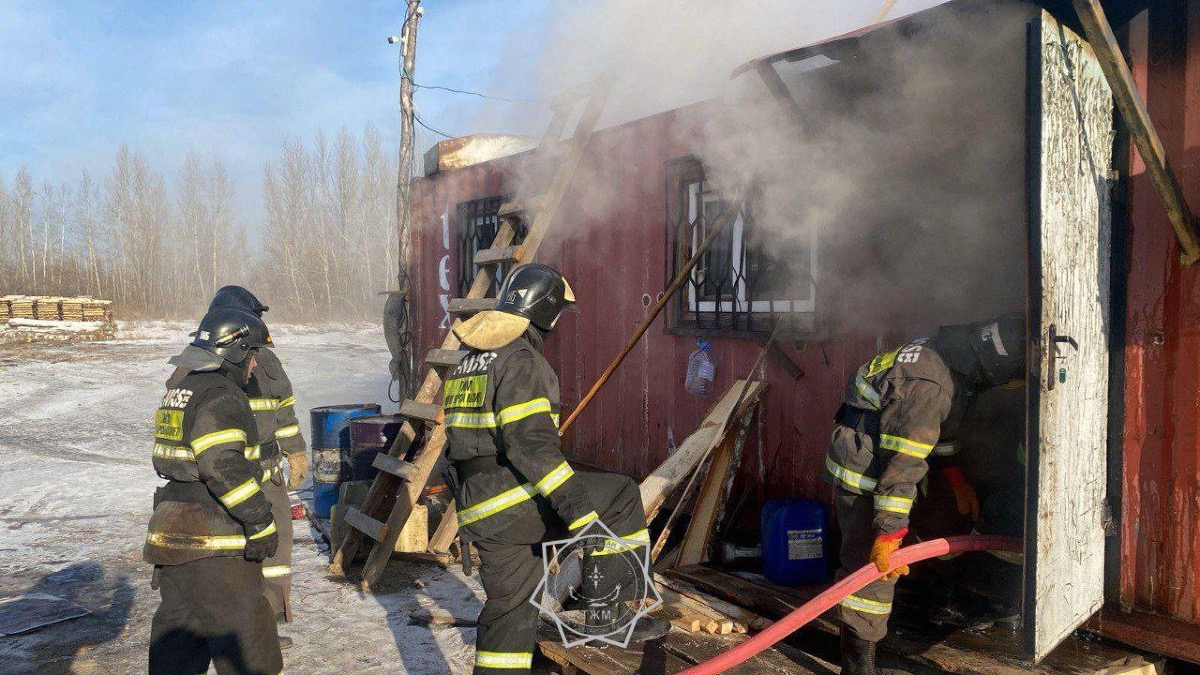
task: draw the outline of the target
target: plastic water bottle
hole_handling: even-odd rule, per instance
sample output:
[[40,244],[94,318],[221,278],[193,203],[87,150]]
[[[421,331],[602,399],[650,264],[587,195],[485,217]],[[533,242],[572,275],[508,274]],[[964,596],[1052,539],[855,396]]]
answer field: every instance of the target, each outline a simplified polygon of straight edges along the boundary
[[684,389],[690,394],[699,397],[706,397],[711,394],[715,373],[715,364],[710,356],[711,345],[708,341],[697,339],[697,349],[690,354],[688,361],[688,366]]

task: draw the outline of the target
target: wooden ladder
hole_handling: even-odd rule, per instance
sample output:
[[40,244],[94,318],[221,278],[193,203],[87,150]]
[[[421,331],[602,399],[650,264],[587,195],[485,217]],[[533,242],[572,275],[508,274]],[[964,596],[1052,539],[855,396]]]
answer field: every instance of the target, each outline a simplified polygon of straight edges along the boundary
[[[370,487],[361,509],[348,508],[345,521],[351,528],[333,557],[329,572],[344,576],[367,539],[374,541],[362,572],[362,587],[367,590],[381,578],[396,542],[446,445],[446,434],[440,402],[443,381],[441,370],[455,366],[465,353],[453,330],[462,320],[457,317],[439,349],[430,350],[424,361],[430,367],[415,398],[402,402],[399,413],[407,417],[389,451],[378,456],[373,465],[380,470]],[[494,307],[496,299],[487,297],[498,265],[532,261],[556,217],[564,195],[574,176],[604,108],[610,84],[604,78],[559,95],[551,106],[553,114],[536,156],[543,170],[531,183],[548,187],[540,196],[521,195],[513,202],[503,205],[499,214],[502,223],[490,247],[475,254],[474,264],[480,267],[465,298],[450,300],[449,313],[461,318]],[[452,540],[456,527],[453,509],[446,514],[434,542]],[[427,441],[410,463],[402,460],[427,426],[430,431]],[[524,217],[530,225],[521,245],[513,245],[515,223]],[[577,111],[579,116],[572,134],[564,139],[563,132]]]

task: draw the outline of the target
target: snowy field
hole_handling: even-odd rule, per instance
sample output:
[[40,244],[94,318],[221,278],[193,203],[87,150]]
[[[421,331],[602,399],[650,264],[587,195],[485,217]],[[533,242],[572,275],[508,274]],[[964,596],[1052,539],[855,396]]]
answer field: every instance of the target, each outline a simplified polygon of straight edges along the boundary
[[[65,597],[89,609],[93,614],[18,636],[0,637],[0,673],[145,673],[150,621],[159,597],[149,586],[150,569],[140,558],[154,488],[161,482],[151,468],[152,418],[171,368],[165,361],[186,343],[191,324],[141,322],[122,325],[116,341],[75,344],[0,344],[0,558],[0,598],[35,591]],[[480,610],[482,593],[477,581],[430,565],[393,561],[382,593],[369,595],[326,577],[327,552],[316,545],[310,526],[299,520],[296,524],[293,596],[295,621],[279,631],[295,639],[295,647],[283,653],[287,671],[301,673],[469,673],[473,657],[474,628],[430,628],[409,624],[409,613],[419,607],[440,607],[468,617]],[[337,403],[380,402],[388,413],[396,410],[387,398],[387,350],[378,325],[358,328],[273,327],[278,352],[295,385],[299,418],[307,438],[309,408]]]

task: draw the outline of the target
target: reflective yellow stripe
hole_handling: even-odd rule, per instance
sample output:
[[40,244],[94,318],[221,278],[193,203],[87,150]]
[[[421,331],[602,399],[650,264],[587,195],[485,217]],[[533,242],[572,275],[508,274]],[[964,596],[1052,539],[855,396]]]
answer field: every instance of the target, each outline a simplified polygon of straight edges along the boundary
[[459,526],[462,527],[478,521],[511,507],[528,500],[537,494],[535,489],[531,484],[526,483],[473,506],[458,513]]
[[235,550],[244,548],[246,541],[245,537],[240,535],[208,536],[174,535],[161,532],[149,532],[146,540],[148,544],[164,548],[196,550],[194,549],[213,550]]
[[559,426],[560,422],[560,416],[557,414],[551,413],[551,417],[554,424],[556,428]]
[[172,446],[156,443],[153,450],[153,456],[166,459],[173,459],[187,461],[195,461],[195,457],[193,451],[189,448]]
[[237,429],[226,429],[204,435],[192,441],[191,446],[195,455],[199,455],[206,450],[212,447],[220,444],[238,442],[247,443],[247,435],[243,430]]
[[574,530],[582,527],[590,523],[598,518],[598,512],[593,511],[572,522],[569,526],[569,530]]
[[932,454],[936,456],[951,456],[959,452],[959,447],[956,441],[949,441],[951,442],[939,443],[933,447]]
[[882,510],[907,515],[912,509],[914,500],[898,496],[882,495],[876,495],[874,498],[874,505],[876,510]]
[[292,424],[281,427],[275,432],[275,438],[278,439],[294,437],[300,433],[300,429],[298,423],[296,424]]
[[854,595],[849,595],[838,604],[849,609],[871,614],[886,614],[890,613],[892,607],[891,603],[885,603],[867,599]]
[[281,405],[280,399],[276,398],[250,398],[249,401],[251,410],[257,412],[264,411],[277,410]]
[[289,396],[284,398],[279,401],[278,407],[282,408],[296,405],[294,396]]
[[257,540],[269,536],[277,531],[276,525],[273,520],[265,529],[249,537],[250,540]]
[[446,415],[444,423],[446,427],[475,429],[496,428],[496,423],[495,416],[491,413],[472,413],[454,412]]
[[933,449],[933,444],[920,443],[903,437],[886,434],[880,434],[880,447],[886,449],[921,459],[925,459]]
[[532,668],[533,652],[502,652],[476,651],[476,666],[482,668],[505,669],[527,669]]
[[549,400],[543,397],[512,406],[507,407],[500,411],[498,418],[501,427],[539,413],[551,414],[551,408]]
[[830,457],[826,455],[826,469],[836,478],[848,486],[864,490],[872,490],[877,486],[877,481],[864,475],[850,470],[842,466],[836,462]]
[[535,489],[544,496],[548,496],[574,474],[568,463],[564,462],[547,474],[535,484]]
[[247,446],[244,450],[244,455],[246,459],[250,460],[261,459],[261,446],[257,445],[253,445],[251,446]]
[[879,410],[881,406],[881,402],[880,395],[872,385],[868,383],[860,370],[856,375],[855,382],[855,386],[860,395],[872,405],[875,410]]
[[248,499],[261,489],[256,479],[252,478],[242,484],[226,493],[220,497],[220,501],[228,508],[232,508]]
[[271,566],[263,566],[263,576],[266,578],[276,578],[290,575],[292,573],[290,565],[275,565]]
[[[643,529],[630,535],[620,537],[621,541],[610,539],[606,539],[604,549],[590,554],[593,556],[599,556],[610,555],[632,550],[642,545],[650,543],[650,536],[647,529]],[[622,541],[631,541],[639,542],[635,544],[626,544]]]
[[282,470],[283,464],[282,458],[277,458],[275,465],[264,469],[262,479],[260,483],[265,483],[269,481],[274,477],[276,473]]

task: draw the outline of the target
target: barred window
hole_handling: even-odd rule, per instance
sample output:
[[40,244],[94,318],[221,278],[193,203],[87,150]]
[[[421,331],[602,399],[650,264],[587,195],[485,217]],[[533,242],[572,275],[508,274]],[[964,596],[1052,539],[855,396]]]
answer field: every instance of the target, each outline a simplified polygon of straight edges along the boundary
[[677,299],[672,323],[674,328],[737,333],[759,333],[771,331],[781,317],[789,333],[811,332],[815,324],[816,286],[814,278],[815,248],[811,235],[797,236],[799,230],[773,233],[756,224],[753,203],[736,205],[725,199],[705,180],[704,169],[699,161],[689,157],[668,164],[668,211],[672,249],[672,274],[689,260],[719,217],[729,208],[740,209],[734,221],[721,232],[693,270]]
[[[495,196],[459,203],[457,209],[458,231],[456,247],[456,268],[458,272],[458,297],[466,297],[480,269],[473,263],[474,257],[477,252],[491,247],[500,227],[499,210],[506,197]],[[493,297],[497,294],[509,265],[501,265],[496,267],[496,275],[486,295]],[[526,225],[522,222],[518,222],[512,245],[521,244],[526,234]]]

